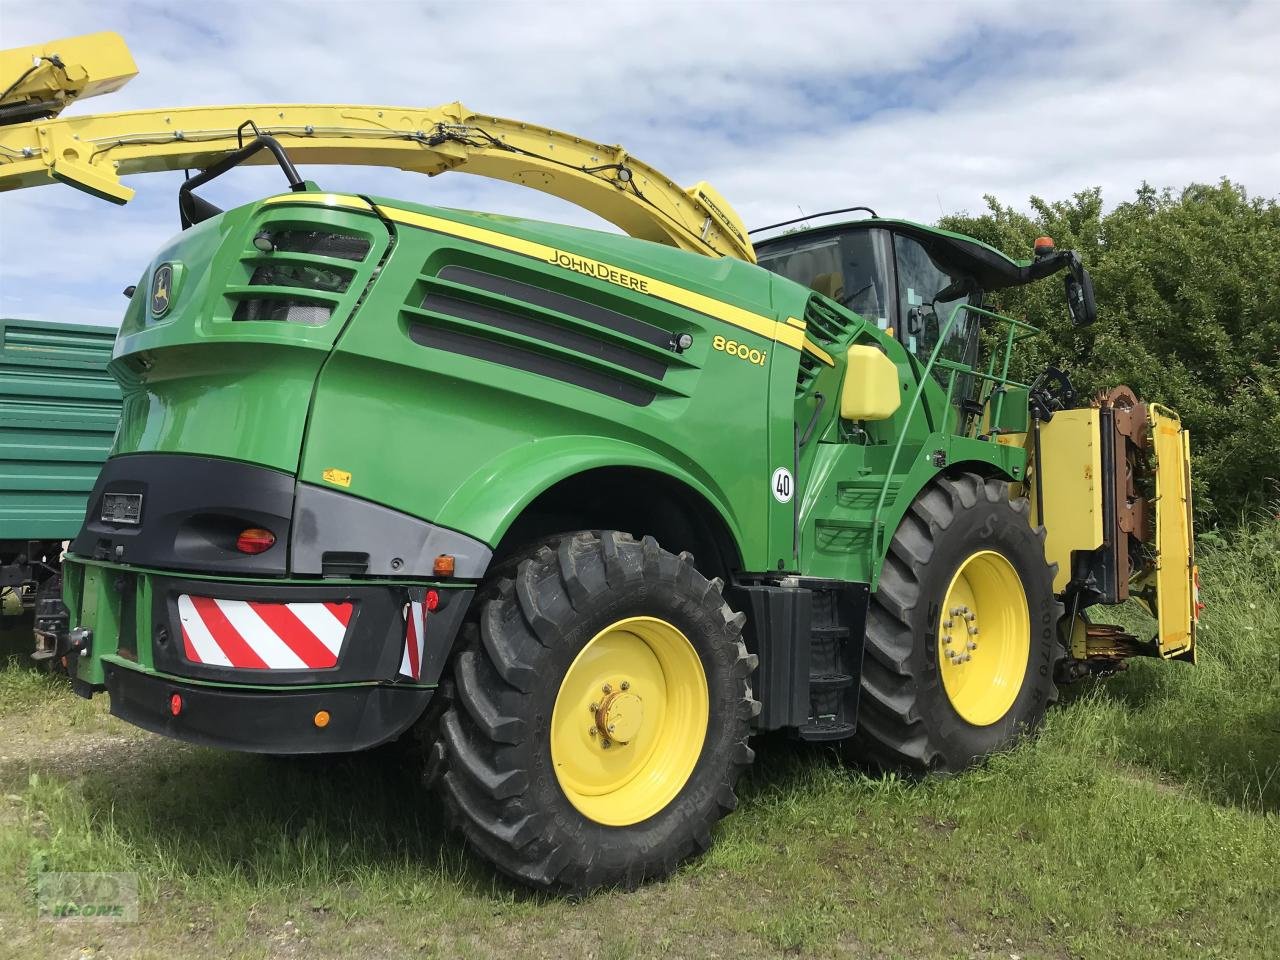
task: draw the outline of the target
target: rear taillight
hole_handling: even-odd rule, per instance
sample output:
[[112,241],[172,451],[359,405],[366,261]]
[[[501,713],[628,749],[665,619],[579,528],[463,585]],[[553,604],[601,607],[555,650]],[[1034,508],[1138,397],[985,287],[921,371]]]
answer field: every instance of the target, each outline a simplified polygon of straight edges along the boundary
[[260,528],[249,528],[242,531],[237,538],[236,547],[242,553],[255,555],[263,553],[275,543],[276,537],[271,531]]

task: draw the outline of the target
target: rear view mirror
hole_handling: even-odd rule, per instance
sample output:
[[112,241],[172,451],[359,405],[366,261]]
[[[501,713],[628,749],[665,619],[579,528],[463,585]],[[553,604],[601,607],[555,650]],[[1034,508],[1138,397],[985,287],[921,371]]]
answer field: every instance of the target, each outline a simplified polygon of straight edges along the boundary
[[1097,311],[1092,280],[1088,272],[1080,262],[1078,257],[1073,256],[1065,280],[1065,287],[1068,309],[1075,326],[1090,326],[1097,319]]

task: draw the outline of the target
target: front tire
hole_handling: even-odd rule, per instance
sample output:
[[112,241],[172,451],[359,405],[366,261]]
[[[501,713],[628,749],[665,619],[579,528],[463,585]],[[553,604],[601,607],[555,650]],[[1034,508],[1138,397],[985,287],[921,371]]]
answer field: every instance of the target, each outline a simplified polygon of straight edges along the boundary
[[465,626],[432,723],[430,775],[456,828],[499,870],[529,885],[581,894],[602,886],[632,886],[669,874],[681,861],[710,847],[712,826],[736,805],[734,783],[754,757],[747,743],[750,720],[759,711],[748,681],[755,664],[741,640],[742,615],[733,613],[722,599],[720,580],[705,580],[688,554],[672,555],[648,537],[638,542],[627,534],[581,532],[552,539],[495,570],[476,596],[474,618]]
[[1026,498],[1011,499],[1007,482],[967,473],[937,480],[916,498],[893,537],[868,614],[857,731],[847,747],[853,759],[884,769],[916,774],[962,770],[1007,747],[1040,726],[1048,706],[1057,699],[1053,671],[1065,652],[1056,634],[1062,609],[1053,592],[1054,568],[1045,561],[1044,528],[1031,528]]

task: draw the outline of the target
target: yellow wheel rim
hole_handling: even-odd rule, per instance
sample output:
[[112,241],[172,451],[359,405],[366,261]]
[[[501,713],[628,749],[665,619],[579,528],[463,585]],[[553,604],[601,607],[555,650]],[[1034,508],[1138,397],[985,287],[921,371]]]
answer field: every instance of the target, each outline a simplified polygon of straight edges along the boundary
[[617,621],[593,637],[572,662],[561,683],[552,715],[550,738],[553,767],[564,794],[578,811],[593,821],[610,826],[625,826],[646,820],[664,809],[687,783],[701,753],[709,718],[709,697],[705,674],[697,653],[685,634],[668,622],[652,617],[635,617]]
[[952,707],[967,722],[980,727],[1000,721],[1012,706],[1022,688],[1028,666],[1030,647],[1030,616],[1025,589],[1013,565],[1004,556],[991,550],[973,553],[960,565],[945,594],[938,635],[938,659],[943,685]]

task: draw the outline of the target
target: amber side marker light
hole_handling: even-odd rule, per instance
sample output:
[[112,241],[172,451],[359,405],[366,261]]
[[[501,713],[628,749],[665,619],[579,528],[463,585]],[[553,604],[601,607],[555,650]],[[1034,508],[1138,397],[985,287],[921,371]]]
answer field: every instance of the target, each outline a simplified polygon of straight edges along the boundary
[[247,528],[239,534],[236,544],[237,549],[242,553],[254,555],[263,553],[275,543],[276,537],[271,531],[260,528]]
[[434,575],[441,577],[450,577],[454,575],[455,569],[455,558],[451,555],[440,555],[435,559],[433,569]]
[[315,727],[321,729],[326,728],[330,721],[330,715],[328,711],[320,710],[315,713],[313,720]]

